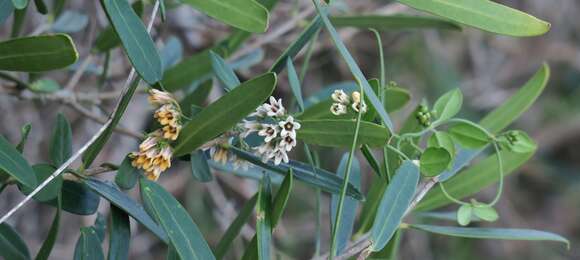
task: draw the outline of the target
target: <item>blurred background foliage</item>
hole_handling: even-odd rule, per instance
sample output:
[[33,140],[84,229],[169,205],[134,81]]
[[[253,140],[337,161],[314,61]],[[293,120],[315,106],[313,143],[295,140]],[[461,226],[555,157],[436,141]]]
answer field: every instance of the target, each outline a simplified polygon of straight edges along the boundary
[[[459,86],[465,95],[463,117],[476,121],[512,94],[546,61],[552,67],[552,77],[545,91],[536,104],[510,128],[526,130],[539,144],[539,153],[517,173],[508,177],[504,195],[497,207],[501,219],[490,225],[514,228],[525,227],[555,232],[569,238],[573,247],[568,251],[554,243],[472,240],[438,236],[416,231],[406,231],[401,244],[400,259],[580,259],[580,249],[576,246],[580,241],[580,152],[576,149],[580,142],[580,44],[579,2],[572,0],[501,0],[503,4],[525,11],[551,23],[551,32],[538,37],[516,38],[496,35],[468,28],[461,31],[431,30],[381,31],[387,68],[387,77],[413,93],[413,104],[394,114],[395,125],[399,125],[421,99],[433,101],[440,95]],[[191,180],[188,162],[181,162],[160,178],[160,183],[185,205],[211,245],[215,245],[244,202],[257,190],[257,181],[219,172],[214,182],[201,183]],[[0,132],[13,143],[19,140],[21,126],[32,122],[32,129],[24,154],[33,163],[49,160],[48,144],[57,113],[63,112],[72,124],[75,151],[100,125],[65,102],[59,102],[46,98],[14,98],[0,86]],[[153,33],[166,66],[212,46],[231,32],[228,27],[184,5],[173,9],[169,1],[166,24],[154,27]],[[72,17],[55,28],[50,17],[40,15],[32,8],[28,8],[28,18],[23,28],[23,35],[54,31],[70,30],[80,54],[79,62],[67,72],[50,73],[46,75],[63,85],[90,52],[97,32],[108,24],[98,1],[70,0],[63,9]],[[308,1],[281,0],[272,15],[267,37],[295,18],[298,22],[288,31],[260,45],[262,35],[255,35],[241,51],[254,54],[253,59],[246,60],[237,71],[240,78],[246,80],[267,70],[278,56],[296,37],[312,17],[312,3]],[[315,191],[297,182],[285,214],[274,235],[276,247],[287,253],[282,259],[306,259],[313,255],[316,240]],[[102,55],[94,58],[76,90],[88,93],[112,93],[112,98],[105,98],[83,105],[92,114],[104,116],[114,107],[114,94],[131,67],[119,48],[111,53],[110,79],[99,89],[99,76],[104,60]],[[352,76],[323,30],[318,39],[303,88],[305,97],[332,83],[352,80]],[[38,203],[30,203],[12,222],[28,244],[32,252],[37,251],[48,231],[54,210]],[[379,63],[376,42],[372,33],[367,30],[343,28],[340,32],[348,47],[368,78],[379,77]],[[79,227],[93,224],[95,216],[79,217],[65,213],[52,259],[71,259]],[[342,0],[337,3],[334,12],[349,14],[417,13],[403,6],[386,1],[369,0],[351,1]],[[132,225],[131,259],[163,259],[166,247],[140,227]],[[151,112],[143,92],[134,98],[121,125],[135,132],[143,132]],[[119,163],[126,154],[137,146],[137,139],[114,133],[113,137],[97,161]],[[322,168],[335,171],[343,151],[316,147],[320,151]],[[12,187],[2,194],[0,212],[5,212],[23,197]],[[284,75],[273,95],[283,98],[286,106],[293,107],[290,89]],[[363,191],[368,191],[371,168],[363,162]],[[0,28],[0,38],[8,38],[12,22],[10,17]],[[243,249],[240,239],[228,256],[238,260]],[[323,220],[329,219],[329,197],[325,195],[322,201]],[[322,221],[322,241],[329,241],[329,223]],[[479,199],[488,199],[495,195],[493,188],[478,194]],[[211,101],[219,96],[222,89],[215,85],[210,96]],[[254,234],[247,225],[241,232],[246,240]],[[304,56],[302,52],[295,63],[299,70]],[[100,212],[108,211],[107,202],[101,202]],[[305,160],[304,155],[298,151],[292,158]],[[329,245],[322,242],[322,252],[327,251]],[[296,18],[310,11],[306,19]],[[102,177],[112,179],[113,173]],[[261,46],[257,53],[252,47]]]

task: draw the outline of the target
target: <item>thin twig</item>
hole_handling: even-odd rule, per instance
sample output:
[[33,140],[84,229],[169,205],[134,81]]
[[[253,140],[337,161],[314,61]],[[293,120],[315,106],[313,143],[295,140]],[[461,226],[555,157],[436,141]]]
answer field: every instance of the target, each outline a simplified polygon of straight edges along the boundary
[[88,66],[91,62],[93,58],[93,54],[89,54],[80,65],[75,72],[63,89],[71,91],[77,86],[80,79],[88,67]]
[[[0,219],[0,224],[3,223],[19,209],[23,206],[34,196],[50,183],[53,179],[60,175],[63,172],[91,146],[95,141],[101,137],[112,123],[113,115],[117,112],[120,107],[121,102],[123,97],[127,92],[129,88],[130,83],[133,79],[135,73],[135,69],[133,67],[123,87],[123,92],[118,101],[115,110],[111,114],[108,121],[98,130],[96,134],[92,136],[90,140],[86,143],[73,155],[43,182],[28,195],[19,203],[14,207]],[[149,33],[151,29],[154,20],[159,8],[159,1],[156,1],[154,6],[147,30]]]

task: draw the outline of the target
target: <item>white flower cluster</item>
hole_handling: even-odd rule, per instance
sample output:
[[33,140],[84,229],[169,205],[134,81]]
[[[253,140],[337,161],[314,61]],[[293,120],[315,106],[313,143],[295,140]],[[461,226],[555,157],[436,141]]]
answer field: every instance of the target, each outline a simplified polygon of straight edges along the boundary
[[255,149],[256,154],[261,157],[264,162],[273,160],[275,165],[278,165],[282,162],[288,163],[289,159],[287,153],[293,149],[297,144],[296,137],[296,131],[301,127],[300,123],[296,122],[292,116],[286,114],[286,110],[282,104],[281,98],[277,100],[273,97],[270,97],[269,102],[258,107],[254,113],[250,114],[250,117],[254,117],[254,120],[246,120],[240,125],[244,130],[240,135],[243,139],[254,132],[263,137],[265,142]]
[[355,91],[351,94],[352,98],[352,105],[351,100],[349,96],[341,89],[339,90],[335,90],[331,97],[335,103],[331,104],[330,111],[335,115],[342,115],[348,113],[348,106],[351,105],[351,108],[357,113],[361,112],[364,113],[367,111],[367,107],[364,101],[365,100],[361,100],[361,96],[359,92]]

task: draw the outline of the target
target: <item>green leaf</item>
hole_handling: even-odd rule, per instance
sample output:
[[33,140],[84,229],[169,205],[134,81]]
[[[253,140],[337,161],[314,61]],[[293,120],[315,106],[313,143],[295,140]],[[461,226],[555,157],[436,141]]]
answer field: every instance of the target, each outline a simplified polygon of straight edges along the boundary
[[569,247],[569,241],[565,238],[556,234],[542,231],[526,229],[514,229],[492,228],[474,228],[456,227],[444,226],[422,225],[414,224],[409,226],[412,228],[442,235],[460,237],[468,238],[489,239],[512,240],[544,241],[552,241],[564,243]]
[[72,154],[72,132],[70,124],[66,118],[61,112],[57,116],[56,122],[53,129],[51,141],[50,146],[50,155],[52,163],[56,166],[60,166],[70,158]]
[[142,206],[132,199],[126,194],[121,191],[111,183],[102,181],[95,179],[87,179],[85,182],[91,189],[107,200],[127,213],[136,220],[143,225],[163,241],[168,241],[167,236],[165,233],[145,211]]
[[[355,131],[355,122],[351,120],[324,120],[307,120],[301,121],[301,128],[297,130],[297,138],[307,143],[333,147],[350,147],[352,144],[352,139]],[[363,121],[360,125],[358,140],[358,145],[366,144],[372,147],[381,147],[386,144],[389,137],[389,131],[383,126],[368,122]]]
[[354,16],[338,16],[330,17],[330,20],[335,27],[354,27],[364,29],[371,28],[379,30],[393,30],[416,29],[427,29],[431,28],[435,29],[454,30],[461,30],[461,27],[455,23],[442,19],[434,17],[415,16],[407,15],[358,15]]
[[393,112],[398,110],[403,107],[409,102],[411,98],[411,94],[405,89],[398,87],[387,87],[384,93],[385,97],[385,108],[387,112]]
[[102,149],[112,134],[113,130],[118,124],[129,104],[140,82],[140,77],[136,77],[131,83],[127,91],[118,104],[118,108],[113,116],[111,124],[108,127],[98,138],[86,151],[83,155],[82,160],[85,168],[89,167]]
[[276,85],[276,75],[273,73],[266,73],[261,76],[245,82],[213,103],[197,114],[184,126],[178,139],[174,147],[174,155],[178,156],[186,154],[198,148],[206,142],[232,127],[244,118],[269,97]]
[[392,179],[382,198],[376,215],[374,224],[371,230],[372,251],[375,252],[382,250],[398,228],[413,197],[419,180],[420,175],[418,167],[410,161],[404,161]]
[[210,170],[205,153],[201,149],[196,151],[192,152],[190,157],[192,177],[196,180],[202,182],[208,182],[213,180],[213,176]]
[[471,222],[473,210],[472,206],[469,204],[465,204],[461,206],[457,212],[457,222],[462,226],[467,226]]
[[319,31],[322,25],[322,21],[319,15],[309,23],[309,24],[301,33],[295,41],[291,43],[277,59],[272,66],[269,71],[279,73],[284,69],[287,64],[287,58],[293,59],[303,48]]
[[34,92],[43,93],[52,93],[57,91],[61,89],[62,88],[56,81],[49,79],[42,79],[36,81],[29,85],[27,85],[30,90]]
[[484,117],[479,124],[489,131],[494,134],[499,132],[511,124],[516,119],[520,117],[535,101],[543,91],[550,77],[550,67],[545,63],[526,84],[522,87],[512,96],[499,107],[495,109]]
[[73,260],[104,260],[104,255],[101,246],[101,241],[100,241],[96,231],[93,227],[82,227],[81,230],[80,236],[75,247],[74,255]]
[[[358,201],[351,198],[345,198],[343,206],[341,225],[338,230],[336,251],[335,255],[340,255],[343,250],[347,245],[352,235],[358,205]],[[357,159],[353,158],[351,166],[350,178],[349,182],[359,190],[361,185],[360,183],[361,173],[360,165]],[[339,195],[333,194],[331,198],[331,209],[330,213],[331,219],[331,228],[336,224],[336,215],[339,199]],[[347,162],[349,155],[350,154],[344,153],[337,169],[337,175],[343,179],[346,172]]]
[[[112,26],[108,26],[99,33],[95,41],[94,46],[95,50],[102,53],[107,52],[112,49],[118,46],[122,42]],[[141,17],[143,13],[144,6],[143,1],[137,0],[131,5],[134,11],[137,15]]]
[[[445,189],[450,195],[458,199],[461,199],[474,194],[495,183],[499,180],[497,156],[494,154],[475,164],[469,168],[454,176],[445,182]],[[503,162],[503,170],[505,177],[513,172],[531,158],[534,153],[532,152],[524,154],[515,153],[507,151],[502,151],[501,154]],[[416,208],[417,211],[427,211],[441,207],[451,203],[444,195],[439,187],[432,189],[418,205]]]
[[327,12],[326,8],[320,6],[319,2],[314,0],[318,13],[322,19],[324,24],[330,35],[339,52],[343,58],[346,62],[353,75],[356,79],[358,84],[360,84],[364,90],[364,95],[369,99],[372,106],[378,113],[381,119],[390,131],[388,132],[392,132],[393,128],[392,122],[388,114],[384,108],[383,105],[372,89],[361,70],[360,69],[342,41],[336,30],[332,25],[327,16]]
[[137,182],[140,176],[139,169],[134,168],[131,163],[132,159],[128,156],[126,156],[119,167],[119,168],[115,177],[115,182],[120,188],[124,190],[128,190],[133,188]]
[[258,259],[270,259],[271,251],[271,235],[272,231],[271,214],[272,213],[271,208],[271,186],[269,177],[266,175],[262,180],[259,190],[258,199],[256,210],[256,230]]
[[141,196],[146,206],[154,214],[156,219],[167,233],[170,242],[177,252],[181,259],[206,259],[210,260],[215,258],[197,226],[193,221],[188,213],[178,201],[159,184],[149,181],[144,178],[140,178],[140,184]]
[[37,184],[33,169],[31,167],[26,160],[11,143],[10,143],[0,134],[0,169],[6,173],[11,176],[17,181],[23,185],[29,188],[35,188]]
[[11,1],[12,0],[0,0],[0,25],[13,13],[14,9],[14,7]]
[[420,167],[421,171],[424,175],[428,177],[432,177],[436,176],[442,172],[447,169],[452,159],[451,156],[447,150],[443,148],[429,147],[422,154],[420,158]]
[[148,83],[152,85],[161,80],[163,73],[160,57],[155,47],[154,43],[141,20],[133,10],[127,0],[102,0],[101,2],[113,27],[117,33],[126,52],[133,66],[139,75]]
[[121,209],[111,204],[111,215],[109,229],[109,241],[108,260],[122,260],[129,259],[129,253],[131,233],[129,216]]
[[106,223],[105,216],[99,212],[98,212],[94,223],[92,227],[94,228],[101,243],[104,241],[106,230]]
[[4,259],[17,260],[24,260],[31,259],[30,254],[26,245],[26,244],[15,230],[10,226],[3,222],[0,226],[0,256],[4,256]]
[[[79,215],[93,215],[97,210],[100,202],[100,198],[97,194],[93,192],[84,184],[72,181],[64,180],[62,184],[61,192],[62,202],[62,209],[68,212]],[[58,202],[56,198],[55,200],[47,202],[47,203],[53,206],[58,206]]]
[[[276,166],[271,163],[263,163],[261,159],[250,153],[238,149],[234,147],[230,147],[230,150],[236,154],[240,158],[265,169],[279,174],[286,175],[291,167],[293,171],[294,177],[298,180],[327,192],[337,194],[339,194],[343,179],[335,175],[335,174],[319,168],[314,169],[309,165],[299,162],[291,160],[289,164],[282,163]],[[359,190],[352,185],[349,184],[347,191],[347,195],[359,200],[363,200],[363,197]]]
[[[33,198],[41,202],[45,202],[53,200],[61,193],[61,191],[63,180],[62,175],[55,178],[37,194]],[[56,170],[53,166],[46,164],[39,164],[32,166],[37,182],[37,183],[41,183],[47,178]],[[31,193],[33,189],[26,187],[22,187],[21,190],[23,194],[27,195]]]
[[222,1],[220,0],[184,0],[184,3],[188,4],[197,9],[218,20],[235,27],[250,32],[265,32],[268,26],[268,10],[257,2],[253,0]]
[[304,111],[304,101],[302,95],[301,84],[294,66],[292,62],[291,58],[288,58],[286,67],[288,68],[288,78],[291,89],[294,96],[299,106],[300,110],[300,111]]
[[76,62],[78,55],[72,40],[67,34],[55,34],[51,35],[36,36],[17,38],[2,42],[0,42],[0,70],[31,72],[40,72],[64,68]]
[[436,121],[444,121],[450,119],[456,115],[460,111],[463,101],[463,95],[459,89],[455,89],[448,92],[439,98],[436,102],[433,107],[436,112],[438,120]]
[[397,0],[400,2],[413,8],[447,18],[453,21],[494,33],[515,36],[532,36],[544,34],[549,30],[550,24],[518,10],[487,0],[474,0],[470,1],[460,0],[438,0],[434,1],[412,0]]
[[27,7],[29,1],[27,0],[12,0],[12,3],[14,7],[15,8],[20,10],[25,8],[26,7]]
[[52,250],[54,246],[59,232],[62,204],[61,194],[57,198],[57,202],[56,213],[47,236],[40,249],[39,250],[35,260],[47,260],[49,257]]
[[455,145],[452,138],[448,133],[440,131],[436,131],[428,140],[428,145],[429,147],[433,147],[444,148],[452,157],[456,155],[456,150]]
[[481,148],[485,146],[491,141],[485,132],[471,124],[463,122],[459,122],[452,125],[448,130],[453,139],[460,145],[466,148],[472,149],[476,149]]
[[289,171],[279,188],[275,197],[273,203],[271,218],[271,223],[272,227],[275,227],[281,218],[284,212],[288,202],[291,192],[293,188],[293,179],[294,173],[291,167]]
[[247,222],[251,215],[255,207],[258,196],[256,193],[250,200],[248,200],[237,216],[225,232],[214,251],[216,259],[223,259],[235,238],[240,232],[245,223]]
[[214,52],[210,50],[210,57],[213,70],[218,79],[225,85],[227,91],[231,91],[236,87],[241,84],[241,83],[232,68],[228,65],[224,59]]

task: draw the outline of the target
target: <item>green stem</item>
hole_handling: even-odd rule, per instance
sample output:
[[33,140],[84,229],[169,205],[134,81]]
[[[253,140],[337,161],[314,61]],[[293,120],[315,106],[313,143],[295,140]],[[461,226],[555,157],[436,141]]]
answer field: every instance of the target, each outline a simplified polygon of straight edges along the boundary
[[441,190],[445,196],[445,197],[454,202],[458,204],[465,205],[469,205],[471,204],[467,203],[455,198],[448,193],[445,188],[442,182],[439,182],[439,185]]
[[[315,251],[314,258],[318,257],[320,253],[321,241],[321,220],[322,216],[321,203],[321,192],[319,188],[315,189],[316,201],[315,205],[316,217],[315,226],[316,234]],[[315,175],[317,174],[316,168],[316,164],[312,156],[312,153],[308,145],[309,144],[304,143],[304,149],[308,160],[310,164]]]
[[410,160],[409,157],[408,157],[402,152],[396,148],[389,145],[388,144],[387,149],[389,149],[395,152],[406,160]]
[[[339,228],[341,224],[342,218],[342,213],[347,189],[349,182],[351,170],[352,161],[355,154],[358,138],[360,128],[360,124],[362,117],[362,113],[358,113],[353,140],[350,151],[349,156],[347,161],[345,173],[339,199],[337,209],[335,220],[336,220],[333,226],[332,235],[330,256],[330,260],[332,260],[336,255],[338,238],[338,234]],[[360,82],[358,82],[360,88],[361,100],[364,100],[364,90]]]
[[499,175],[500,176],[498,190],[496,195],[493,201],[489,204],[487,204],[491,207],[492,207],[498,202],[502,194],[504,181],[503,180],[504,176],[503,167],[503,161],[501,155],[500,150],[497,144],[497,142],[493,142],[493,145],[496,152],[497,156]]

